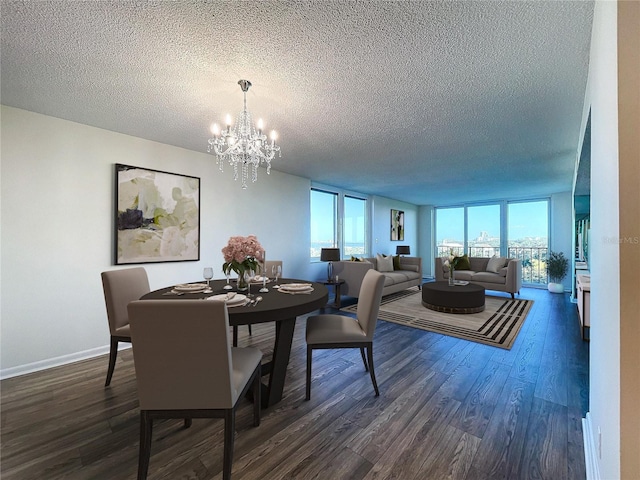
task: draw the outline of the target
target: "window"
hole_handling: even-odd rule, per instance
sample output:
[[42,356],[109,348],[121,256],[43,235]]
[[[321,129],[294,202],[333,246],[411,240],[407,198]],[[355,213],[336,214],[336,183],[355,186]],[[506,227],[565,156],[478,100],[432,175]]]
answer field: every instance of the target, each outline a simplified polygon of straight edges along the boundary
[[500,204],[492,204],[467,207],[467,251],[469,256],[478,257],[490,257],[494,255],[500,255]]
[[547,200],[531,202],[514,202],[508,204],[508,257],[522,259],[523,275],[523,282],[547,284],[546,260],[548,252],[549,205]]
[[344,196],[344,205],[343,252],[343,257],[362,256],[366,253],[366,220],[366,200],[350,196]]
[[452,248],[455,254],[462,254],[464,251],[465,238],[464,225],[464,207],[457,208],[440,208],[436,209],[436,240],[437,250],[436,255],[442,257],[449,254]]
[[523,282],[531,284],[547,284],[546,263],[548,243],[549,201],[545,200],[510,202],[504,201],[499,203],[483,205],[472,205],[457,207],[436,208],[435,216],[436,240],[436,256],[447,256],[451,249],[457,254],[467,253],[475,257],[487,257],[498,255],[521,259],[523,268]]
[[342,257],[347,258],[351,256],[362,256],[366,254],[368,243],[368,207],[366,198],[327,189],[312,188],[310,200],[311,241],[310,248],[310,257],[312,261],[319,261],[321,248],[334,247],[340,248]]
[[310,200],[311,241],[310,248],[310,257],[319,261],[321,248],[331,248],[337,246],[337,210],[338,194],[320,190],[312,189]]

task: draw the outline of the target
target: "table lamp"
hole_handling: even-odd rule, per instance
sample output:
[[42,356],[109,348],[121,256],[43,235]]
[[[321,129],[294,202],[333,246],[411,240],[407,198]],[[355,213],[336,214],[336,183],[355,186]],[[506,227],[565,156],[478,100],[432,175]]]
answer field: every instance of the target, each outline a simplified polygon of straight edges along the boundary
[[409,255],[410,253],[410,246],[406,245],[400,245],[396,247],[396,255]]
[[340,261],[340,248],[322,248],[321,253],[320,260],[328,262],[328,280],[330,283],[333,279],[333,261]]

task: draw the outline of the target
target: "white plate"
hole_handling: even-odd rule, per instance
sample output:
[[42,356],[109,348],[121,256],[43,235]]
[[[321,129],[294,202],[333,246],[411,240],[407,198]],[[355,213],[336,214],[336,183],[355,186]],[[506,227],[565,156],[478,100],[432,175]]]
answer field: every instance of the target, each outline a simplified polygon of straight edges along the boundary
[[292,283],[288,284],[284,284],[279,287],[283,289],[290,291],[303,291],[312,290],[312,284],[308,283]]
[[[251,282],[253,284],[261,284],[263,283],[263,279],[261,276],[257,276],[253,278],[252,277]],[[266,282],[264,283],[269,283],[272,281],[268,278],[266,278]]]
[[308,294],[314,291],[315,290],[311,287],[307,288],[309,289],[299,290],[290,290],[283,288],[276,289],[280,292],[287,294]]
[[246,296],[242,294],[237,294],[231,298],[229,298],[228,294],[220,294],[208,297],[207,300],[224,301],[229,306],[237,306],[243,304],[246,300]]
[[197,284],[181,284],[174,286],[173,290],[180,292],[191,292],[196,291],[203,290],[207,288],[207,284],[201,284],[195,283]]

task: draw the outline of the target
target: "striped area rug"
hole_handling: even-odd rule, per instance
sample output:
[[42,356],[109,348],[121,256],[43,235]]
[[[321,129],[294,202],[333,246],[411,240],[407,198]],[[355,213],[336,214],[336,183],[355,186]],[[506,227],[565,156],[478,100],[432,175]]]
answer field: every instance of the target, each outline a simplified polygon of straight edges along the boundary
[[[438,312],[428,309],[422,305],[421,291],[415,287],[410,289],[383,297],[378,318],[389,322],[460,338],[506,349],[511,348],[533,304],[533,300],[513,299],[491,296],[486,296],[484,312],[472,314],[455,314]],[[342,309],[347,312],[356,313],[356,304]]]

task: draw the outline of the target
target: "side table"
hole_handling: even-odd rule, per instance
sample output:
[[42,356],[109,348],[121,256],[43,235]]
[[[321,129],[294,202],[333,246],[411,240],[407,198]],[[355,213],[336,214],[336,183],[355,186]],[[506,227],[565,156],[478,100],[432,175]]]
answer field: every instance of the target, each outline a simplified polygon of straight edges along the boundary
[[337,280],[339,281],[331,280],[326,280],[322,282],[325,286],[333,286],[335,291],[335,300],[332,306],[338,309],[342,308],[341,307],[341,286],[346,282],[343,280]]

